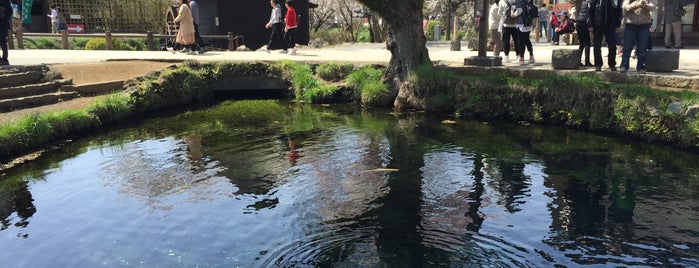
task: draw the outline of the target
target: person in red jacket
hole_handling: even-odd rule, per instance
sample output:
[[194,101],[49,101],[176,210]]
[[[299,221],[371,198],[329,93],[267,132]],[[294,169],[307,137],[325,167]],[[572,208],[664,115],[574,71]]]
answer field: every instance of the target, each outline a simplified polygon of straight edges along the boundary
[[286,10],[285,21],[284,35],[283,39],[289,49],[289,55],[296,55],[295,40],[295,32],[298,26],[297,19],[297,15],[295,10],[293,6],[293,0],[286,0],[285,4],[287,11]]

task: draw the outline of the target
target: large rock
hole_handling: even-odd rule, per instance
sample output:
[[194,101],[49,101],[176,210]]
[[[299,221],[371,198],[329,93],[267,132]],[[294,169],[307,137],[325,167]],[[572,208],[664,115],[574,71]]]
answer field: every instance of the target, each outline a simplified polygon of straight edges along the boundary
[[552,52],[552,67],[555,69],[575,69],[579,68],[580,64],[580,51],[576,49],[553,49]]
[[670,72],[679,68],[679,50],[647,50],[646,67],[647,71],[658,72]]

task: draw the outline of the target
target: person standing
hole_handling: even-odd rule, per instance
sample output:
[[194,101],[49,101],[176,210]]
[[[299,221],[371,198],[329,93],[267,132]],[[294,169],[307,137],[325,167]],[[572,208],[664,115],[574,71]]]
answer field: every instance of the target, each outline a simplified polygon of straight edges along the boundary
[[13,0],[11,1],[12,11],[12,17],[11,24],[13,33],[18,29],[21,27],[21,10],[19,6],[16,2],[17,1]]
[[547,17],[548,15],[548,11],[546,8],[546,3],[542,3],[540,8],[538,9],[539,19],[539,38],[546,37],[547,37],[547,42],[550,42],[550,37],[548,33],[548,29],[547,24],[548,26],[548,21]]
[[588,30],[593,33],[593,48],[595,71],[600,71],[603,64],[603,60],[601,50],[603,36],[607,40],[608,52],[607,58],[609,67],[611,71],[616,71],[616,45],[614,40],[617,40],[615,34],[619,32],[623,15],[620,0],[591,0],[589,9],[587,13],[588,17]]
[[206,51],[205,44],[204,40],[201,37],[199,29],[199,22],[200,24],[199,15],[199,9],[196,0],[190,0],[189,5],[189,7],[191,11],[193,22],[195,34],[195,40],[198,46],[198,48],[197,52],[201,54],[205,52]]
[[271,29],[270,37],[266,47],[265,51],[269,53],[272,49],[274,44],[281,43],[283,49],[280,53],[288,53],[288,51],[285,43],[283,40],[283,19],[280,5],[277,1],[279,0],[270,0],[270,4],[272,8],[271,14],[268,22],[265,26],[266,29]]
[[499,11],[501,16],[502,34],[502,39],[504,47],[504,51],[505,55],[503,58],[503,63],[509,63],[509,53],[511,49],[511,39],[514,40],[515,50],[519,45],[519,41],[517,37],[516,21],[516,17],[512,17],[512,15],[515,11],[515,7],[514,4],[516,0],[500,0],[499,7]]
[[498,58],[501,50],[502,50],[503,44],[502,37],[500,31],[501,31],[500,26],[501,17],[499,12],[499,6],[497,0],[491,0],[492,4],[489,10],[489,28],[492,40],[493,46],[493,56]]
[[681,18],[684,14],[681,14],[682,8],[682,3],[686,0],[666,0],[663,14],[664,18],[665,32],[665,39],[664,37],[665,48],[667,49],[671,48],[671,38],[674,34],[674,47],[678,49],[683,48],[682,41],[682,31]]
[[591,44],[590,33],[588,27],[587,21],[588,17],[587,13],[589,9],[589,4],[591,0],[584,0],[581,4],[580,9],[576,16],[576,30],[578,35],[579,43],[579,48],[580,56],[585,55],[585,64],[581,63],[581,66],[589,67],[593,66],[590,60],[590,50]]
[[0,59],[0,65],[9,65],[8,54],[8,34],[10,27],[12,16],[12,10],[10,0],[0,0],[0,7],[2,7],[2,13],[0,13],[0,47],[2,51],[2,56]]
[[287,11],[285,15],[285,19],[284,38],[283,38],[286,44],[286,47],[290,48],[289,53],[291,55],[296,55],[295,40],[295,33],[298,25],[297,20],[297,15],[295,10],[293,6],[293,0],[286,0],[285,4]]
[[59,18],[58,11],[55,5],[53,4],[51,5],[50,6],[50,14],[46,15],[51,18],[50,19],[52,26],[52,33],[58,33],[58,26]]
[[190,54],[195,54],[191,48],[195,41],[195,30],[192,16],[191,11],[188,5],[188,0],[178,0],[179,6],[178,12],[178,16],[172,21],[175,23],[179,23],[179,29],[176,36],[176,42],[182,45],[183,49],[179,52]]
[[645,64],[649,38],[651,21],[651,11],[656,9],[655,5],[644,0],[624,0],[623,4],[624,16],[624,24],[625,22],[624,32],[623,49],[620,72],[625,73],[629,68],[629,59],[635,43],[637,60],[636,70],[641,74],[646,72]]

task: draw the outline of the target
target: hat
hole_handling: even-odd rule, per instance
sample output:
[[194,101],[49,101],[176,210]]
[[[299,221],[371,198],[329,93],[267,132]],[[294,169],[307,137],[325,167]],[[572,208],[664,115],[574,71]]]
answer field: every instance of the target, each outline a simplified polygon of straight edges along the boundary
[[568,15],[567,11],[563,11],[559,14],[562,16],[568,16]]

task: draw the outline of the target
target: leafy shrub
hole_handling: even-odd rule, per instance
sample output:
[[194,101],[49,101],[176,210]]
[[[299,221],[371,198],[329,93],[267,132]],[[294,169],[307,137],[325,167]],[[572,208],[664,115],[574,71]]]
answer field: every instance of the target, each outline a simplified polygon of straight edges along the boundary
[[24,39],[25,44],[25,48],[30,49],[62,49],[62,45],[60,40],[57,38],[43,37],[35,40],[33,39],[28,38]]
[[[91,38],[87,43],[86,41],[85,48],[87,50],[105,50],[106,48],[106,39],[104,38]],[[119,39],[112,39],[112,49],[117,50],[121,49],[122,45]]]
[[91,39],[89,38],[73,38],[71,41],[70,45],[70,49],[82,50],[85,49],[86,43]]
[[329,81],[339,81],[344,79],[355,67],[351,64],[344,64],[328,63],[324,63],[319,65],[316,69],[316,73],[324,80]]
[[436,25],[440,25],[442,24],[438,21],[434,20],[428,22],[427,28],[425,32],[426,36],[426,39],[429,41],[440,41],[438,40],[434,40],[434,29]]

